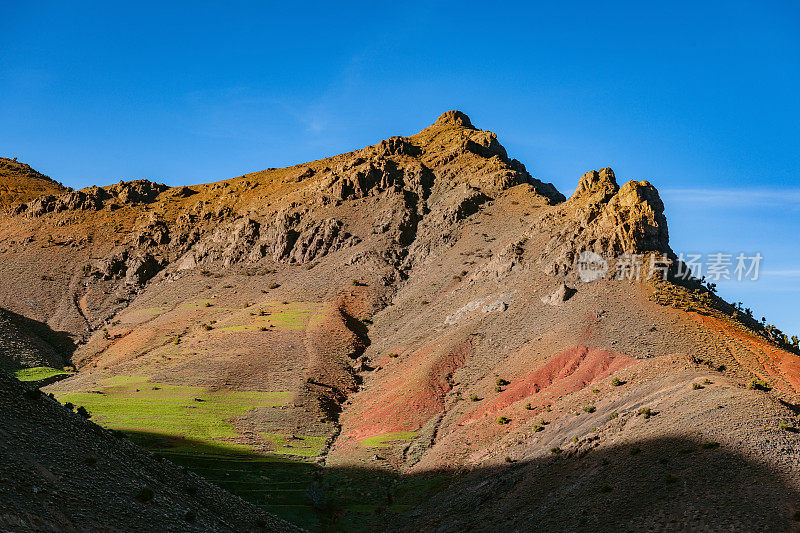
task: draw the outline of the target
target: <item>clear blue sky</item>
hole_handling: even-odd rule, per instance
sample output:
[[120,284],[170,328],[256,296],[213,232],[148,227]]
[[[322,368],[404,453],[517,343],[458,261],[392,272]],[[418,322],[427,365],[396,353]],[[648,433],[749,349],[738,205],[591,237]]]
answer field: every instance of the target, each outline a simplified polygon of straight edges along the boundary
[[729,2],[524,2],[520,3],[462,2],[241,2],[131,3],[42,1],[2,2],[0,21],[0,153],[21,159],[73,188],[145,176],[176,185],[221,179],[264,168],[292,164],[358,148],[394,134],[413,134],[450,107],[465,110],[479,127],[496,131],[511,155],[523,161],[535,176],[552,182],[569,196],[583,171],[612,165],[620,181],[647,178],[661,190],[667,206],[672,246],[677,252],[762,252],[764,274],[759,282],[720,284],[723,297],[742,301],[787,331],[800,334],[800,3],[792,1]]

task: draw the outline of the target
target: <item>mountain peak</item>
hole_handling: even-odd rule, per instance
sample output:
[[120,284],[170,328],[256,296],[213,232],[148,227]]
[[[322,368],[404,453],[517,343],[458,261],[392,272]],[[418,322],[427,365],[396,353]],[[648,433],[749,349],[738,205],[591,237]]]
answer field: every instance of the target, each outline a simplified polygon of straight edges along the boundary
[[469,117],[463,112],[456,110],[449,110],[439,116],[433,126],[456,126],[473,129],[475,129]]

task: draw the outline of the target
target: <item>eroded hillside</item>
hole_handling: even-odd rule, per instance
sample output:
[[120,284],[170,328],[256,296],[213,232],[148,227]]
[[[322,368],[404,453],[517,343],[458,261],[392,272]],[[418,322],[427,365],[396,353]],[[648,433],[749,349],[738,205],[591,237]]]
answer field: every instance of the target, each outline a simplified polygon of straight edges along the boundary
[[[415,136],[394,137],[361,150],[284,169],[270,169],[211,184],[172,188],[142,180],[30,199],[0,221],[0,303],[18,315],[41,323],[73,345],[57,352],[79,372],[48,387],[59,400],[87,406],[101,424],[127,431],[144,444],[269,510],[311,529],[385,527],[456,530],[488,524],[520,529],[747,529],[765,524],[782,531],[792,527],[798,487],[795,403],[800,389],[800,361],[696,280],[677,280],[663,205],[651,183],[631,180],[620,186],[611,168],[585,173],[569,200],[508,155],[495,134],[475,128],[463,113],[450,111]],[[575,264],[586,249],[613,260],[622,253],[665,254],[672,262],[669,279],[580,281]]]

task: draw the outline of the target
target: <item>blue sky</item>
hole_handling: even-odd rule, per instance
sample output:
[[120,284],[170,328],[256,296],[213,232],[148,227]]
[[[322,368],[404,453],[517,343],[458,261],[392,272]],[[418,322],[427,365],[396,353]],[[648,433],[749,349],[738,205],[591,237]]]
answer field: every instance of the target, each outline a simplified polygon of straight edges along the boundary
[[720,293],[729,300],[741,300],[784,330],[800,334],[800,127],[800,5],[796,2],[555,2],[539,3],[433,2],[232,2],[140,3],[115,6],[108,2],[0,2],[0,154],[19,158],[73,188],[147,176],[173,185],[211,181],[269,167],[284,166],[358,148],[395,134],[412,134],[432,122],[442,111],[456,107],[468,113],[477,126],[496,131],[511,155],[523,161],[535,176],[552,182],[569,196],[583,171],[612,166],[620,181],[645,178],[658,186],[666,203],[673,249],[688,252],[762,252],[764,273],[757,283],[720,283]]

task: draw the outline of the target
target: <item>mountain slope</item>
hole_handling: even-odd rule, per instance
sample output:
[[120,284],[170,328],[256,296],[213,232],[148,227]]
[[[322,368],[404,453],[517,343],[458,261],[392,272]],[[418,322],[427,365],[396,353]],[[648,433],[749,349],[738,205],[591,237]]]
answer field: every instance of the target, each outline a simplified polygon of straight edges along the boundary
[[[312,529],[390,527],[458,529],[496,523],[519,529],[547,529],[750,528],[767,524],[777,530],[790,530],[798,485],[795,413],[800,387],[800,358],[696,280],[679,280],[663,205],[654,186],[644,180],[618,184],[611,168],[585,173],[570,199],[534,177],[500,145],[495,134],[475,128],[465,114],[452,110],[416,135],[389,139],[364,149],[292,167],[262,171],[211,184],[171,188],[142,180],[30,200],[0,224],[0,302],[20,314],[71,335],[77,345],[72,361],[80,372],[48,388],[62,401],[86,404],[102,424],[127,431],[150,447],[189,466],[268,509]],[[611,275],[621,266],[620,253],[666,256],[670,262],[668,279],[580,279],[577,261],[586,249],[606,257]],[[214,465],[219,457],[239,457],[261,473],[228,481]],[[593,508],[612,498],[614,514],[600,517]],[[136,411],[155,402],[162,411]]]
[[293,527],[263,512],[194,475],[135,446],[125,439],[104,430],[35,390],[25,389],[19,382],[0,371],[0,409],[4,413],[0,423],[2,461],[0,465],[0,529],[7,531],[129,531],[138,530],[161,531],[295,531]]
[[33,200],[41,195],[53,195],[63,193],[66,189],[59,183],[33,169],[28,165],[9,158],[0,157],[0,211],[3,211],[15,205]]

